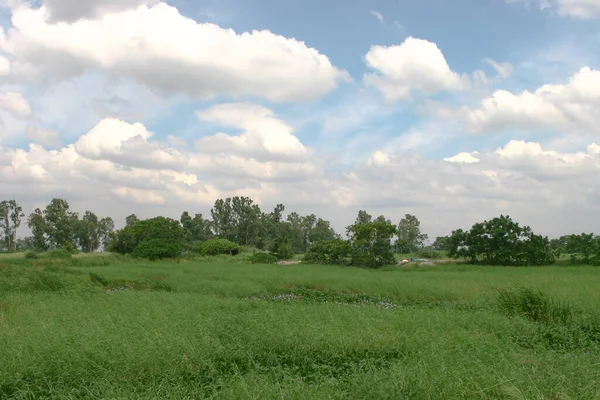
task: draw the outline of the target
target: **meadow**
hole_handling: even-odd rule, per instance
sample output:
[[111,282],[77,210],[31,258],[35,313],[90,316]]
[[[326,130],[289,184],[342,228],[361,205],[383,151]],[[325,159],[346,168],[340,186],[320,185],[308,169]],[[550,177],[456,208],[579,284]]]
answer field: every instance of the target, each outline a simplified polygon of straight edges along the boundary
[[148,262],[112,255],[75,256],[71,258],[27,258],[22,255],[0,256],[0,399],[509,399],[600,399],[600,268],[567,265],[527,268],[452,265],[417,267],[386,267],[380,270],[304,265],[252,265],[223,258],[205,258],[194,261]]

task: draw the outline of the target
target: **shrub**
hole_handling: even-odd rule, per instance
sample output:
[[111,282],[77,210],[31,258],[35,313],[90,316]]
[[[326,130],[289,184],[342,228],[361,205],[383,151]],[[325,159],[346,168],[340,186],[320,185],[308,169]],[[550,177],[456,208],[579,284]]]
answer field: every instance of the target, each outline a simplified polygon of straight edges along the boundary
[[201,254],[207,256],[211,256],[218,255],[222,254],[235,255],[239,254],[241,250],[240,246],[226,239],[221,239],[217,238],[215,239],[211,239],[205,242],[201,246]]
[[279,238],[274,240],[269,250],[271,254],[279,260],[288,260],[293,258],[293,252],[288,240],[284,238]]
[[47,253],[46,255],[48,258],[57,259],[70,259],[72,258],[72,254],[68,250],[61,248],[54,250]]
[[160,239],[146,239],[137,245],[132,255],[137,258],[147,258],[153,261],[154,260],[166,258],[176,258],[180,253],[180,247],[178,243]]
[[29,251],[25,254],[25,258],[30,259],[37,259],[39,258],[39,254],[35,252],[31,251]]
[[273,264],[277,262],[278,261],[277,257],[269,253],[261,252],[254,252],[248,259],[249,262],[253,264]]
[[313,243],[303,258],[303,263],[312,264],[335,265],[342,265],[347,263],[347,259],[351,250],[350,244],[346,241],[339,239],[333,239],[314,243]]
[[498,291],[496,298],[497,304],[501,310],[510,315],[519,315],[535,322],[567,324],[572,316],[573,312],[572,307],[567,303],[550,298],[540,291],[533,288],[525,288],[518,285],[510,289],[502,289]]
[[431,249],[422,249],[418,251],[417,251],[416,255],[420,258],[431,259],[439,259],[443,258],[443,254],[442,252]]

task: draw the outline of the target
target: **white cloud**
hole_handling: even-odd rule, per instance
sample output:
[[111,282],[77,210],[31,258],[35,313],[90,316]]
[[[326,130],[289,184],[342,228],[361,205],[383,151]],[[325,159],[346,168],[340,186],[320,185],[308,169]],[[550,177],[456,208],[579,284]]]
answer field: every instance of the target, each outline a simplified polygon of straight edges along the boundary
[[197,113],[198,117],[204,121],[218,122],[222,125],[245,130],[241,136],[232,136],[222,133],[200,139],[194,145],[200,153],[211,154],[230,153],[263,160],[290,159],[306,159],[309,154],[308,150],[293,134],[293,129],[275,116],[272,110],[262,106],[248,103],[232,103],[217,105]]
[[6,76],[10,74],[11,72],[11,65],[10,60],[9,60],[5,57],[1,55],[0,56],[0,76]]
[[570,78],[566,84],[545,84],[533,92],[525,91],[516,94],[502,90],[498,90],[490,97],[483,100],[478,108],[463,108],[462,112],[471,131],[476,132],[484,132],[504,130],[508,128],[527,129],[538,129],[542,128],[567,132],[597,132],[597,127],[600,122],[600,71],[584,67]]
[[485,58],[487,59],[482,60],[492,66],[501,78],[505,79],[509,77],[513,73],[514,69],[513,65],[507,62],[504,62],[500,63],[490,58]]
[[382,14],[379,12],[375,10],[370,10],[369,13],[375,17],[380,23],[385,24],[385,20]]
[[28,102],[21,93],[15,92],[0,92],[0,109],[4,110],[8,112],[12,115],[17,118],[24,119],[29,117],[32,115],[32,111]]
[[387,46],[372,46],[365,58],[367,65],[378,72],[365,74],[364,80],[366,84],[376,87],[389,100],[398,100],[410,98],[412,92],[418,91],[426,94],[430,94],[441,91],[452,91],[465,89],[466,84],[465,79],[450,69],[443,54],[436,44],[426,40],[409,37],[401,45]]
[[[266,207],[282,201],[290,211],[312,212],[332,220],[340,231],[362,208],[398,221],[405,212],[415,213],[422,221],[424,230],[432,235],[447,234],[451,229],[464,228],[479,220],[506,213],[544,233],[559,234],[591,229],[600,222],[600,181],[596,179],[600,170],[600,146],[592,143],[585,151],[565,153],[545,148],[534,142],[512,141],[497,149],[462,153],[444,160],[426,159],[414,154],[377,151],[363,165],[359,164],[343,172],[326,171],[316,158],[306,162],[263,161],[224,150],[220,155],[185,152],[178,153],[179,164],[139,163],[142,159],[154,160],[156,149],[166,145],[154,142],[146,129],[136,124],[109,121],[113,130],[124,131],[111,138],[99,148],[89,139],[84,150],[79,153],[75,144],[56,150],[48,150],[33,144],[27,150],[0,148],[0,181],[4,191],[27,205],[47,201],[54,196],[66,197],[77,205],[120,218],[134,211],[143,217],[155,214],[176,216],[190,207],[206,214],[216,198],[235,195],[250,195]],[[148,140],[133,149],[124,144],[136,137]],[[86,137],[92,137],[109,125],[104,121]],[[553,222],[558,219],[567,221],[560,225]],[[162,150],[168,153],[175,150],[167,147]],[[547,214],[557,217],[549,221]]]
[[35,143],[40,144],[44,146],[49,147],[59,148],[61,143],[60,135],[56,132],[43,129],[28,125],[25,130],[25,136],[31,140]]
[[145,0],[53,0],[45,0],[44,3],[49,15],[49,22],[56,22],[60,21],[69,22],[73,22],[82,19],[93,19],[107,13],[112,13],[135,8],[140,5],[151,5],[157,3],[158,0],[151,1]]
[[473,152],[463,152],[459,153],[454,156],[447,158],[444,159],[445,161],[455,163],[467,163],[465,164],[476,163],[480,161],[480,160],[478,156],[479,152],[475,151]]
[[277,35],[265,30],[238,34],[230,29],[224,29],[214,24],[200,23],[181,15],[177,9],[164,3],[150,7],[143,5],[137,8],[102,14],[95,19],[53,24],[46,20],[46,5],[36,10],[25,6],[13,10],[12,27],[8,32],[6,39],[1,41],[1,48],[13,56],[13,74],[19,78],[47,80],[51,77],[70,77],[89,69],[103,71],[115,76],[128,77],[143,83],[164,94],[183,93],[204,99],[220,96],[261,96],[273,101],[307,100],[326,94],[337,86],[340,81],[350,78],[347,73],[332,66],[328,58],[302,42]]
[[521,2],[529,5],[533,2],[537,4],[541,10],[549,9],[555,11],[559,16],[566,17],[570,17],[582,19],[591,19],[600,17],[600,0],[507,0],[508,3]]

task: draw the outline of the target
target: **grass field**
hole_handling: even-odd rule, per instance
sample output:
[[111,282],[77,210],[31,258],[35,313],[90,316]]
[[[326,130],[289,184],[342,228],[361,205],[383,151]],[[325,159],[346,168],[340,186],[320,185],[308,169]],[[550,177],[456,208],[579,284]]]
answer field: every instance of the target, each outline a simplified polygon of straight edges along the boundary
[[[113,256],[78,257],[71,260],[27,259],[22,256],[0,257],[0,399],[490,399],[600,399],[600,268],[564,266],[528,268],[453,266],[425,267],[390,267],[375,271],[359,269],[300,265],[288,266],[247,265],[218,259],[195,262],[138,262]],[[540,292],[528,292],[525,288],[537,288]]]

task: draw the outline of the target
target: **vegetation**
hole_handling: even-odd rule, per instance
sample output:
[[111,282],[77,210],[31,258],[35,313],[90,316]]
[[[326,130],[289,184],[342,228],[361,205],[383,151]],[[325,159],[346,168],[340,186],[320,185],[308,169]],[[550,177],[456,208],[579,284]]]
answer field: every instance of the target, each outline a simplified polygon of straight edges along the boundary
[[553,267],[533,269],[469,265],[411,268],[392,266],[377,270],[316,265],[280,266],[237,263],[230,256],[194,262],[152,262],[119,255],[78,254],[63,258],[50,258],[48,253],[37,253],[37,258],[30,259],[21,254],[0,256],[0,399],[92,399],[101,398],[158,399],[210,398],[221,399],[259,398],[378,399],[419,398],[462,399],[564,398],[591,399],[600,396],[600,315],[599,268],[584,266]]
[[475,224],[468,233],[462,230],[454,231],[449,239],[449,256],[467,258],[472,263],[496,265],[531,266],[546,265],[554,263],[556,259],[548,238],[534,234],[529,226],[522,227],[508,216],[499,216],[501,217]]

